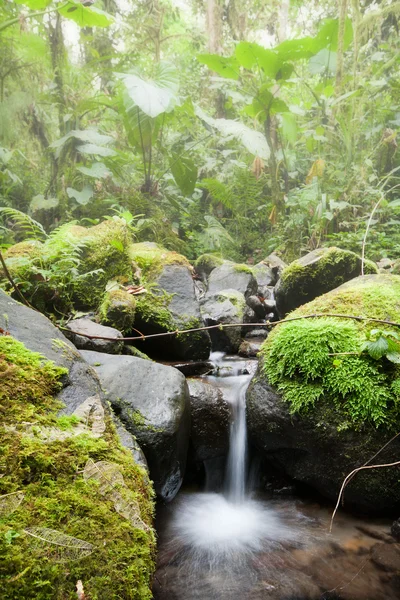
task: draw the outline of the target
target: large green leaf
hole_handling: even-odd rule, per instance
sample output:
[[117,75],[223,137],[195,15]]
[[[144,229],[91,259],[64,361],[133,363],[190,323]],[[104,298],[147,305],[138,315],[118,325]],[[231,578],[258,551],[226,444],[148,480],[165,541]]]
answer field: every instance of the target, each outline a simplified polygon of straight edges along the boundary
[[113,17],[109,14],[97,8],[85,6],[78,1],[70,0],[67,4],[60,7],[58,11],[61,15],[76,22],[81,27],[107,27],[113,23],[114,21]]
[[13,0],[18,4],[22,4],[28,7],[32,10],[42,10],[46,8],[53,1],[51,0]]
[[277,114],[290,112],[288,107],[284,101],[274,96],[269,90],[267,85],[265,85],[260,88],[258,93],[251,104],[245,107],[244,112],[253,118],[257,118],[260,122],[264,122],[268,115],[269,114]]
[[115,156],[116,154],[115,150],[107,147],[88,143],[77,146],[77,150],[81,153],[84,154],[101,156],[105,157],[110,156]]
[[282,133],[285,139],[292,143],[295,143],[297,136],[297,124],[295,115],[290,112],[285,112],[280,115],[281,121],[281,127]]
[[59,199],[52,197],[46,198],[41,194],[34,196],[29,206],[30,213],[34,213],[40,210],[48,210],[57,207],[59,204]]
[[256,43],[240,42],[236,47],[235,53],[238,63],[247,69],[250,69],[256,65],[261,70],[269,77],[274,77],[282,66],[283,62],[279,56],[274,51],[266,49]]
[[178,74],[175,67],[163,62],[159,67],[157,77],[153,80],[146,80],[136,74],[116,74],[124,83],[127,92],[133,103],[140,108],[145,115],[154,118],[163,113],[171,111],[178,102]]
[[86,186],[80,191],[70,187],[67,188],[67,194],[69,198],[73,198],[81,205],[85,205],[89,202],[93,195],[93,188],[90,186]]
[[270,157],[270,149],[264,135],[260,132],[252,129],[240,122],[232,120],[222,119],[215,119],[209,116],[198,107],[197,106],[196,111],[197,116],[207,125],[217,130],[225,137],[230,137],[234,138],[238,141],[252,154],[266,160]]
[[76,168],[79,170],[79,171],[88,176],[98,179],[106,178],[112,176],[112,172],[101,162],[97,162],[92,164],[90,168],[82,166]]
[[237,80],[239,77],[239,70],[240,66],[238,62],[234,57],[230,57],[226,58],[216,54],[202,54],[197,56],[197,60],[201,63],[209,67],[209,69],[225,78]]
[[327,73],[332,74],[336,73],[337,63],[337,53],[326,48],[324,48],[318,52],[315,56],[311,57],[309,64],[309,70],[311,74]]
[[[56,150],[56,157],[58,157],[66,142],[72,138],[88,144],[99,146],[99,147],[114,141],[112,137],[107,135],[101,134],[95,129],[88,129],[84,130],[72,130],[61,138],[53,142],[50,147]],[[107,152],[106,154],[98,152],[96,153],[106,156],[115,155],[115,151],[105,148]],[[79,149],[81,152],[81,147]]]
[[278,45],[275,49],[282,63],[289,61],[295,61],[300,59],[309,58],[319,51],[324,46],[320,46],[316,38],[306,37],[293,40],[287,40]]
[[[331,50],[336,52],[338,48],[339,19],[326,19],[324,22],[315,39],[320,46],[320,49],[324,48],[328,48]],[[347,17],[345,25],[343,44],[344,51],[348,48],[353,39],[353,31],[351,19]]]
[[155,142],[165,114],[157,117],[153,118],[144,113],[132,100],[126,92],[124,95],[124,107],[125,109],[123,118],[125,127],[128,137],[129,143],[133,146],[139,149],[149,149]]
[[197,178],[198,170],[192,159],[185,157],[180,157],[176,155],[172,155],[170,159],[170,166],[172,174],[176,183],[184,195],[188,196],[192,194],[195,188]]

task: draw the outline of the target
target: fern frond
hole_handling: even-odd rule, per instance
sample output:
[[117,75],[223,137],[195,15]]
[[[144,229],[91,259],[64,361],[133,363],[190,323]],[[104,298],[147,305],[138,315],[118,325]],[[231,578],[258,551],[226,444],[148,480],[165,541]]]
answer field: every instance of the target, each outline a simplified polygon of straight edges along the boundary
[[0,207],[0,216],[3,216],[3,220],[12,220],[20,231],[27,235],[26,239],[34,239],[36,240],[46,238],[48,237],[42,225],[31,217],[19,210],[9,207]]
[[215,204],[221,203],[224,206],[229,209],[233,209],[232,196],[232,190],[228,185],[221,182],[216,179],[212,178],[208,178],[201,181],[201,185],[207,190]]

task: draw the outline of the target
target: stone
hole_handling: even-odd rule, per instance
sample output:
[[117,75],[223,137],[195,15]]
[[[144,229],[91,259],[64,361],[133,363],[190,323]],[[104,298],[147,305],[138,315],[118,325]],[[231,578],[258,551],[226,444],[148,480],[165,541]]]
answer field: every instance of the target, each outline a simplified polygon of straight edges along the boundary
[[[211,294],[209,292],[201,304],[201,311],[205,325],[230,324],[240,324],[244,322],[246,306],[245,295],[234,289],[228,289]],[[217,328],[209,330],[213,351],[221,351],[229,353],[236,353],[239,347],[241,339],[241,325],[235,327],[229,327],[222,329]]]
[[[300,259],[293,262],[282,271],[281,277],[275,288],[275,296],[278,313],[282,319],[291,311],[321,295],[330,291],[361,274],[361,258],[352,252],[334,247],[315,250]],[[364,270],[365,274],[374,274],[378,272],[376,265],[370,261],[365,261]]]
[[[114,327],[124,333],[128,333],[132,331],[135,318],[136,305],[135,296],[122,289],[113,289],[106,292],[98,311],[99,319],[102,324]],[[98,349],[92,348],[94,350]]]
[[379,543],[374,545],[371,549],[371,557],[374,562],[385,571],[394,572],[400,573],[400,544],[393,543],[393,544]]
[[271,286],[275,285],[276,281],[276,277],[273,272],[271,267],[264,262],[260,262],[252,267],[252,273],[256,279],[258,288],[262,288],[267,286]]
[[246,297],[246,298],[257,293],[257,281],[252,273],[252,269],[246,265],[231,263],[226,262],[212,271],[208,280],[208,297],[229,289],[235,290]]
[[[396,409],[392,400],[393,368],[384,358],[380,368],[367,355],[353,358],[359,362],[356,366],[359,372],[364,374],[365,381],[357,384],[357,389],[351,388],[351,380],[347,382],[346,393],[327,391],[329,382],[341,377],[331,370],[341,368],[341,364],[329,366],[320,373],[316,370],[311,381],[307,381],[302,374],[302,365],[311,365],[305,342],[309,330],[314,331],[315,340],[322,335],[322,328],[337,327],[338,335],[347,327],[356,348],[361,345],[366,329],[373,329],[376,324],[329,318],[326,323],[320,319],[297,320],[287,324],[286,331],[293,330],[292,357],[281,347],[282,359],[279,358],[279,338],[284,326],[278,326],[271,331],[259,355],[259,371],[247,390],[247,411],[249,438],[267,462],[296,481],[305,483],[335,503],[344,478],[352,471],[360,466],[382,448],[400,426],[400,414],[389,412]],[[393,275],[370,275],[357,278],[297,309],[290,317],[337,313],[400,322],[400,277]],[[345,506],[358,511],[380,514],[397,509],[400,493],[400,482],[396,468],[364,470],[352,478],[344,493]],[[372,398],[379,397],[384,404],[378,427],[372,416],[372,409],[355,421],[349,409],[363,401],[364,395],[366,407]],[[379,463],[396,462],[400,453],[400,438],[392,441],[379,456]],[[290,374],[285,368],[271,386],[267,374],[278,373],[284,362],[291,368]],[[302,398],[310,399],[310,404],[306,407]],[[285,400],[282,396],[288,389],[290,394]],[[321,323],[321,334],[314,328]],[[269,354],[274,347],[274,355]]]
[[211,272],[216,268],[220,266],[226,262],[220,257],[216,255],[210,254],[204,254],[197,258],[194,264],[195,271],[202,281],[206,281]]
[[396,519],[398,520],[394,521],[391,527],[391,534],[394,539],[398,542],[400,542],[400,519]]
[[240,345],[238,352],[239,355],[248,358],[255,357],[257,356],[263,342],[264,342],[264,338],[253,338],[249,340],[243,340]]
[[89,350],[114,354],[119,354],[123,349],[124,340],[118,341],[114,341],[102,339],[92,339],[78,334],[81,333],[93,336],[102,336],[110,338],[123,338],[122,333],[114,328],[98,324],[87,318],[79,318],[69,322],[65,327],[70,331],[66,331],[66,335],[78,349]]
[[180,488],[184,476],[190,429],[190,404],[188,388],[184,376],[174,368],[130,356],[108,355],[91,351],[82,351],[81,354],[97,373],[111,405],[126,429],[135,436],[146,457],[154,487],[159,497],[166,501],[172,500]]
[[194,453],[195,461],[200,462],[227,455],[229,449],[230,407],[221,390],[209,383],[198,379],[188,379],[187,381],[189,388],[191,412],[191,442]]

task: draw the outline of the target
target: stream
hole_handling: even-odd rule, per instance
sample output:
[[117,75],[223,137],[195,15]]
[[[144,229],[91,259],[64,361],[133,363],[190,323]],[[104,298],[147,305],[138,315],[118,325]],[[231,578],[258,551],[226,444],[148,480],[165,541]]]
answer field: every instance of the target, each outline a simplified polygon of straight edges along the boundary
[[210,358],[216,368],[217,375],[205,376],[204,380],[220,388],[231,407],[230,443],[224,480],[218,493],[207,489],[207,478],[204,491],[190,489],[182,490],[171,504],[157,507],[157,526],[159,538],[158,563],[153,589],[155,600],[326,600],[340,598],[347,600],[398,600],[400,596],[400,579],[387,572],[379,562],[379,553],[390,547],[390,521],[361,519],[342,513],[337,515],[332,535],[328,533],[332,507],[323,506],[313,501],[277,494],[265,495],[254,490],[249,475],[245,395],[257,362],[213,353]]

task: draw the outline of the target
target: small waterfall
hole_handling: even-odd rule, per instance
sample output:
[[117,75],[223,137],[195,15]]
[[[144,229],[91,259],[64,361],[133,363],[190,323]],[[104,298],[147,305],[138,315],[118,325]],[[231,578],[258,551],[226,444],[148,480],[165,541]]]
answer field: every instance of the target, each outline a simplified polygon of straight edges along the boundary
[[242,503],[245,499],[247,460],[247,437],[246,414],[246,391],[251,377],[243,375],[237,378],[241,380],[238,384],[232,404],[232,419],[230,429],[230,445],[227,464],[227,471],[226,475],[227,483],[226,489],[228,498],[231,502],[238,503]]

